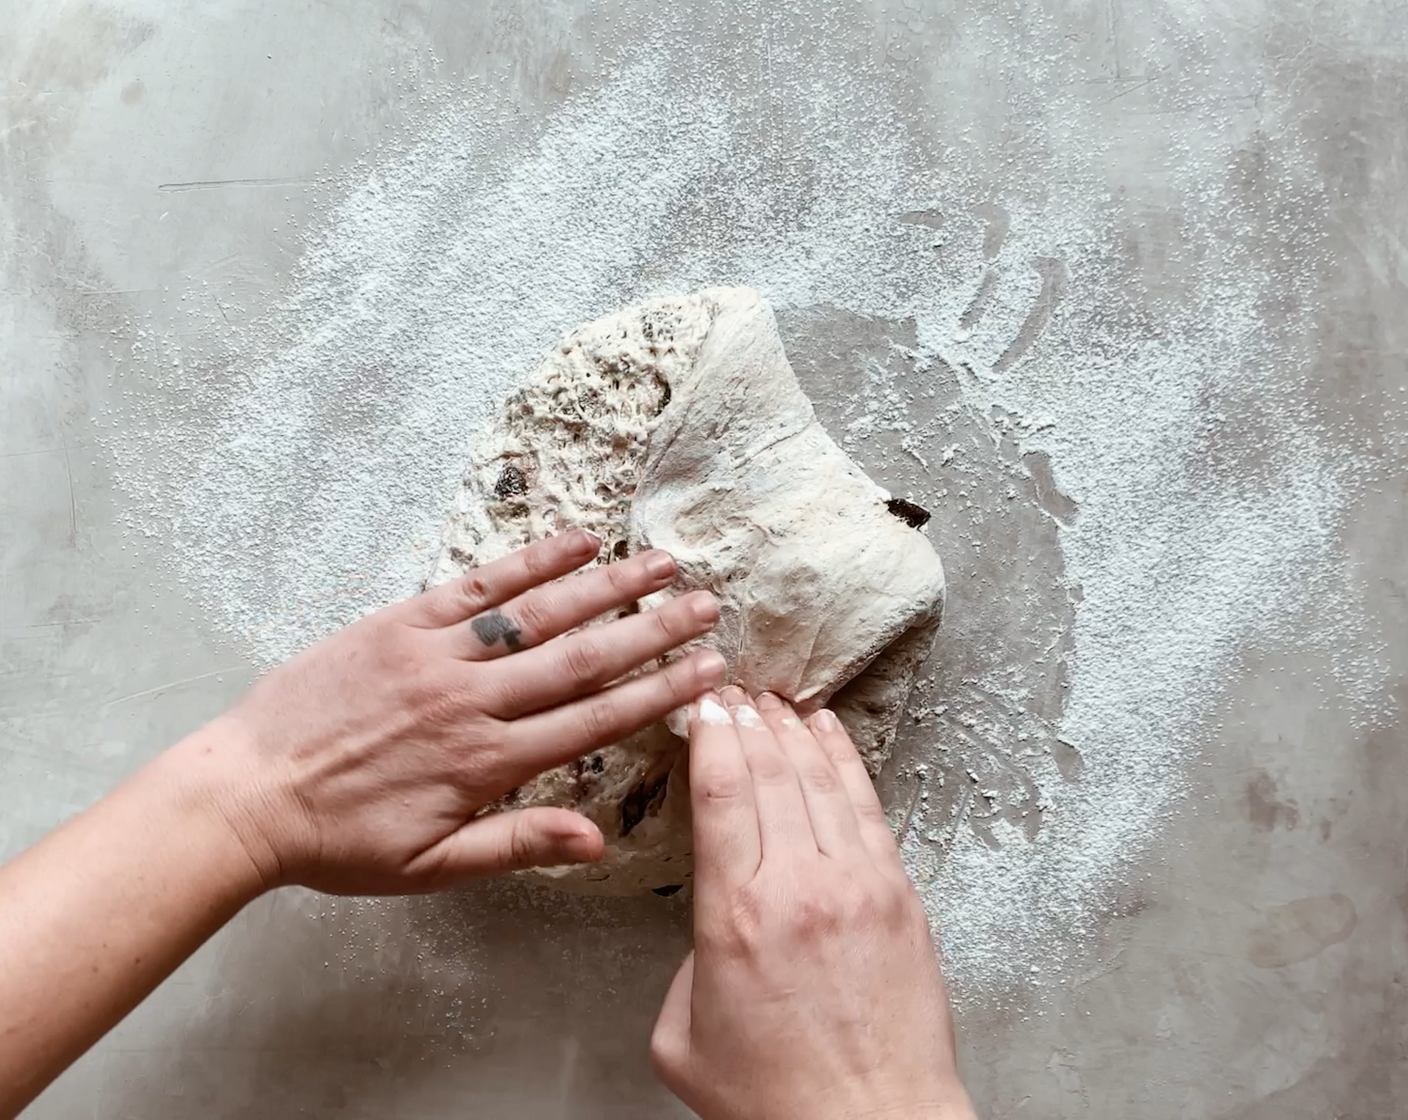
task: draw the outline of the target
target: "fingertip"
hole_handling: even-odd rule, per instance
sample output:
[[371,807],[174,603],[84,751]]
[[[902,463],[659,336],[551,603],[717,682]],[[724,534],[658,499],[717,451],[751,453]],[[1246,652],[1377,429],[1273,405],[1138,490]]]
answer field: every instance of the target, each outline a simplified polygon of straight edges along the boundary
[[551,826],[555,848],[562,857],[561,862],[582,863],[599,861],[604,853],[604,839],[597,825],[586,817],[568,810],[554,816]]
[[598,535],[588,529],[577,529],[572,532],[568,545],[573,552],[587,554],[599,552],[602,545],[602,540]]
[[748,694],[738,685],[730,684],[721,690],[720,695],[722,700],[728,707],[733,708],[748,702]]
[[714,595],[707,591],[695,591],[686,597],[690,611],[698,622],[712,627],[719,621],[720,611],[718,602]]
[[589,831],[582,831],[564,839],[563,850],[571,863],[598,863],[604,854],[604,840],[599,830],[594,825]]
[[693,707],[692,715],[695,722],[709,726],[730,726],[733,720],[717,694],[710,692],[702,695]]
[[781,698],[771,691],[764,691],[758,695],[756,702],[759,709],[766,711],[783,711],[787,706]]
[[666,584],[672,581],[678,570],[676,562],[669,552],[659,549],[654,549],[642,555],[642,562],[651,579],[658,584]]
[[735,707],[733,713],[735,721],[739,726],[754,729],[760,729],[766,726],[765,722],[759,712],[745,702]]
[[714,650],[705,650],[694,655],[694,666],[698,682],[705,688],[711,689],[718,686],[723,680],[727,670],[727,663],[722,654]]
[[824,733],[833,733],[841,730],[839,720],[829,708],[822,708],[812,715],[810,722],[812,727],[817,731]]

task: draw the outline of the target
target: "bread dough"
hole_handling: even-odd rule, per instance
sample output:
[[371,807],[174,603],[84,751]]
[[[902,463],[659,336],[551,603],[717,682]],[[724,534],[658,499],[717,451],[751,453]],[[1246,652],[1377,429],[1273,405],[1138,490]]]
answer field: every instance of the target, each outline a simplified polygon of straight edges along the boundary
[[[874,484],[824,432],[788,364],[769,305],[749,288],[718,288],[646,303],[579,328],[564,337],[483,434],[447,525],[430,584],[440,583],[546,536],[580,526],[602,537],[601,565],[653,547],[669,550],[680,573],[673,587],[638,604],[642,610],[688,590],[707,588],[720,599],[721,623],[696,645],[716,648],[728,659],[730,678],[751,691],[773,690],[808,712],[830,701],[874,774],[889,755],[902,705],[936,638],[944,595],[943,567],[921,529],[928,514]],[[597,822],[607,842],[601,864],[525,873],[564,887],[610,893],[678,889],[691,875],[689,813],[682,712],[669,721],[547,773],[515,790],[489,810],[547,804],[574,808]]]

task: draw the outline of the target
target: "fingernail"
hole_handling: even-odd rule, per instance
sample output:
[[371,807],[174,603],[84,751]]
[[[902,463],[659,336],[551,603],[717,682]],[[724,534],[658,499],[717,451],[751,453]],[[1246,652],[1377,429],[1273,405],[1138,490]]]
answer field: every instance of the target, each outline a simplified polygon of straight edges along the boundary
[[656,551],[649,554],[646,559],[646,570],[652,577],[663,579],[672,576],[676,570],[676,564],[674,560],[668,553],[661,551]]
[[723,706],[711,697],[706,696],[699,702],[698,711],[698,718],[701,723],[718,726],[728,725],[732,722],[728,712]]
[[746,703],[748,699],[747,695],[742,688],[736,685],[729,685],[721,690],[721,698],[727,706],[734,707]]
[[725,658],[716,651],[710,650],[702,653],[697,657],[696,664],[699,678],[712,684],[716,684],[723,680],[727,667]]
[[734,721],[741,726],[752,728],[760,728],[766,726],[759,713],[748,705],[742,704],[734,709]]
[[597,847],[597,836],[593,833],[576,833],[567,838],[564,845],[565,854],[574,862],[582,863],[595,861],[601,857]]
[[702,592],[691,596],[691,610],[697,620],[706,623],[716,622],[719,616],[719,611],[717,602],[712,595],[706,592]]
[[583,550],[589,546],[594,549],[599,550],[601,546],[602,542],[601,538],[592,531],[585,529],[579,529],[577,531],[581,539]]
[[831,710],[824,708],[815,713],[815,721],[818,729],[825,732],[834,732],[840,729],[839,720]]
[[764,691],[757,698],[757,705],[759,709],[768,710],[776,710],[781,709],[784,705],[780,698],[773,693]]

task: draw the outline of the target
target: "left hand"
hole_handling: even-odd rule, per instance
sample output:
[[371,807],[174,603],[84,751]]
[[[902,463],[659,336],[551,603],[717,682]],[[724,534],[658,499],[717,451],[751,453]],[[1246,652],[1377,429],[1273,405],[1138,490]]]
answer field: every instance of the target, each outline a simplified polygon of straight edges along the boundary
[[594,823],[566,809],[544,807],[480,816],[482,808],[537,774],[654,723],[723,679],[722,656],[707,650],[624,680],[641,666],[713,628],[719,613],[713,597],[700,591],[602,625],[575,628],[669,586],[677,569],[668,554],[652,551],[554,583],[597,556],[601,543],[588,533],[574,532],[546,540],[356,623],[306,651],[259,682],[233,710],[174,749],[167,763],[184,783],[202,789],[250,854],[265,888],[294,883],[333,893],[408,893],[439,889],[465,877],[600,858],[604,842]]

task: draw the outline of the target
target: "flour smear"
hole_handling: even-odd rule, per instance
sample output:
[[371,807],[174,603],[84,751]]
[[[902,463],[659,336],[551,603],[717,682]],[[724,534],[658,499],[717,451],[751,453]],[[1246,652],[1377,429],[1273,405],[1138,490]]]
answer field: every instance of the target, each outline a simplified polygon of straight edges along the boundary
[[[1073,609],[1064,711],[1050,736],[1080,756],[1080,781],[1070,781],[1047,748],[1015,752],[1042,818],[1034,832],[995,817],[980,835],[964,816],[993,795],[938,722],[922,722],[918,761],[973,789],[945,819],[916,798],[903,847],[943,937],[959,1000],[1004,1001],[1033,983],[1031,961],[1074,971],[1131,866],[1157,837],[1241,652],[1300,626],[1306,640],[1366,651],[1335,666],[1340,694],[1366,711],[1375,685],[1372,636],[1342,572],[1335,527],[1355,465],[1331,453],[1288,406],[1304,371],[1263,325],[1271,294],[1294,320],[1306,292],[1279,290],[1266,249],[1228,236],[1244,204],[1228,172],[1239,136],[1195,133],[1191,112],[1160,118],[1171,157],[1161,205],[1179,212],[1176,291],[1147,292],[1128,237],[1168,213],[1124,207],[1108,175],[1116,140],[1061,58],[1023,54],[1023,37],[976,16],[955,56],[990,59],[1005,78],[1015,141],[981,147],[943,92],[925,93],[846,54],[847,35],[782,10],[784,31],[728,49],[669,26],[541,119],[522,127],[483,89],[440,90],[403,144],[329,184],[327,212],[309,233],[283,301],[217,354],[180,350],[174,338],[138,339],[138,360],[163,363],[193,415],[216,415],[213,425],[153,413],[150,442],[113,442],[137,529],[159,539],[171,569],[256,660],[269,664],[378,605],[414,591],[427,572],[456,482],[484,421],[560,332],[641,298],[713,285],[750,284],[788,313],[851,314],[912,339],[900,362],[874,369],[854,405],[851,445],[877,432],[896,434],[938,482],[985,470],[974,447],[943,447],[944,426],[956,416],[1003,417],[1021,452],[1048,455],[1056,485],[1080,510],[1056,532]],[[1290,141],[1270,154],[1292,223],[1277,243],[1309,260],[1319,251],[1313,178]],[[1248,462],[1219,458],[1218,427],[1249,413],[1274,417]],[[925,427],[908,412],[942,372],[959,378],[963,399]],[[972,686],[1006,709],[1023,707],[1026,669],[1018,664]],[[983,523],[937,543],[952,574],[986,545]],[[1012,721],[976,701],[959,712],[964,733],[995,738]],[[1190,63],[1169,95],[1196,101],[1201,75]]]

